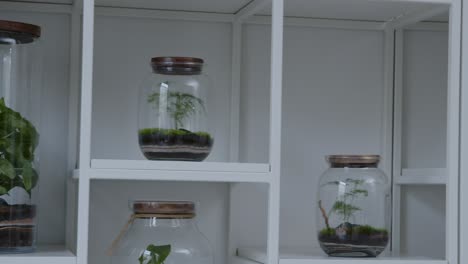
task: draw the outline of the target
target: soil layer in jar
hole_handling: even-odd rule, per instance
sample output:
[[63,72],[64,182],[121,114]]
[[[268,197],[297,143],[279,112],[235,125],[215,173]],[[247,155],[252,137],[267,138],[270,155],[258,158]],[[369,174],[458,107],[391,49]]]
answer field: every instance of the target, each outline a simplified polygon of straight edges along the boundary
[[22,251],[21,248],[32,248],[34,240],[35,230],[34,220],[36,213],[36,207],[33,205],[26,205],[22,204],[18,205],[14,205],[0,204],[0,251]]
[[193,132],[183,129],[169,129],[149,128],[139,130],[139,140],[140,148],[145,157],[150,160],[170,160],[193,161],[203,161],[209,154],[213,145],[213,139],[209,133],[205,132]]
[[326,228],[321,230],[318,236],[321,248],[330,256],[343,257],[376,257],[384,250],[387,245],[389,240],[388,231],[385,229],[375,228],[368,225],[356,225],[346,222],[334,228]]

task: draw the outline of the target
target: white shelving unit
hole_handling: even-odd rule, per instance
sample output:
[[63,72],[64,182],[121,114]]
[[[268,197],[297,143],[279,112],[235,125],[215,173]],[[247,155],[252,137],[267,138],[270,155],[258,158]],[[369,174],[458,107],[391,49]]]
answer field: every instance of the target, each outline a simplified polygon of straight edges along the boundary
[[[468,256],[463,252],[468,230],[462,223],[468,216],[461,202],[466,200],[463,159],[466,155],[466,108],[468,98],[461,88],[465,81],[460,71],[466,63],[465,53],[461,53],[462,0],[121,0],[0,1],[0,11],[21,18],[28,15],[66,17],[70,24],[67,45],[69,53],[69,90],[67,94],[69,123],[67,154],[67,167],[73,179],[67,183],[66,223],[61,247],[40,247],[36,253],[25,255],[0,255],[0,264],[33,263],[92,264],[104,261],[104,256],[94,256],[108,243],[125,215],[119,195],[170,193],[192,189],[191,198],[203,192],[205,201],[221,201],[211,213],[220,219],[201,219],[202,229],[208,230],[212,224],[217,230],[209,234],[218,250],[217,261],[235,264],[352,264],[357,263],[390,264],[460,264],[468,261]],[[132,100],[124,101],[136,92],[124,87],[136,82],[140,77],[142,58],[149,58],[150,52],[185,52],[210,56],[213,62],[209,69],[214,75],[219,88],[213,92],[214,120],[218,129],[216,146],[210,161],[197,163],[142,160],[138,154],[134,142],[127,139],[134,131]],[[326,151],[343,152],[349,151],[376,152],[382,156],[381,168],[392,178],[393,199],[392,240],[391,251],[385,256],[367,259],[328,258],[310,242],[313,215],[302,207],[314,192],[313,177],[325,168],[317,161]],[[443,89],[446,103],[435,126],[445,133],[421,122],[418,115],[411,120],[409,105],[419,105],[406,101],[408,86],[423,86],[408,79],[405,70],[409,63],[405,55],[406,31],[429,32],[446,32],[448,67]],[[445,233],[445,257],[432,257],[430,244],[425,248],[429,256],[404,256],[409,243],[402,238],[404,192],[413,187],[424,188],[441,187],[445,192],[444,224],[435,228]],[[433,141],[442,162],[433,166],[410,166],[411,146],[405,142],[415,135]],[[425,146],[414,154],[437,159],[425,152],[432,150]],[[414,121],[428,133],[408,127],[408,122]],[[307,51],[300,42],[316,44]],[[103,218],[113,217],[115,223],[106,223]],[[340,87],[349,85],[354,94]]]
[[[270,168],[269,164],[239,163],[217,162],[192,163],[190,162],[134,160],[96,160],[91,160],[90,179],[111,180],[148,180],[171,181],[190,181],[213,182],[237,182],[270,183],[271,179]],[[79,179],[80,175],[80,171],[76,170],[74,174],[75,179]]]
[[74,254],[63,246],[39,246],[36,251],[36,252],[28,254],[20,254],[2,255],[1,259],[2,263],[15,264],[31,263],[58,264],[76,264],[76,258]]
[[[310,264],[322,263],[331,264],[345,264],[352,263],[350,264],[365,263],[376,263],[375,259],[369,258],[357,258],[352,259],[346,258],[331,258],[322,253],[321,248],[316,248],[315,250],[293,249],[280,249],[280,254],[279,263],[293,264],[291,263]],[[386,256],[379,257],[378,263],[391,264],[399,263],[420,264],[426,263],[437,264],[447,264],[447,260],[438,260],[422,257]],[[250,264],[259,263],[266,263],[266,256],[265,251],[257,248],[238,248],[238,255],[247,260]]]

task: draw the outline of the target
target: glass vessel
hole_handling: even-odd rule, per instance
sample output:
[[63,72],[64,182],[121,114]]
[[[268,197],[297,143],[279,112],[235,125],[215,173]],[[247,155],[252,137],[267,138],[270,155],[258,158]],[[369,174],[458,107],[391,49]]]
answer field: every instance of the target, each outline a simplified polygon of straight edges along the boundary
[[140,149],[146,158],[152,160],[171,160],[202,161],[208,156],[212,148],[214,139],[208,131],[206,101],[206,94],[210,89],[211,83],[207,76],[202,73],[204,60],[198,58],[182,57],[156,57],[151,59],[152,73],[143,83],[140,90],[139,132],[138,130]]
[[188,264],[213,264],[213,256],[211,248],[208,241],[205,237],[198,229],[195,220],[195,206],[193,202],[185,201],[134,201],[131,205],[133,213],[128,223],[114,242],[110,248],[111,264]]
[[389,241],[390,221],[390,189],[387,177],[377,166],[380,159],[379,155],[332,155],[327,157],[330,167],[322,174],[319,184],[317,215],[318,239],[321,247],[329,256],[350,257],[376,257],[385,249]]
[[39,26],[17,22],[0,20],[0,169],[0,253],[17,253],[34,251],[36,227],[35,223],[36,211],[32,195],[38,180],[37,165],[37,149],[39,137],[37,128],[39,117],[38,103],[40,99],[40,88],[34,76],[40,75],[38,46],[37,42],[40,36],[41,30]]

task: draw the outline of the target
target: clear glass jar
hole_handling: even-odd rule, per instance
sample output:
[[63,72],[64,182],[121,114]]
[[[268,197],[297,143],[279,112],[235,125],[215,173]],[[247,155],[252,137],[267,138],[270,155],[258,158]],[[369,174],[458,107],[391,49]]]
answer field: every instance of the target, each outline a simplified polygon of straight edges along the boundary
[[210,89],[211,83],[207,76],[202,74],[203,60],[198,58],[182,57],[156,57],[151,60],[153,72],[143,83],[140,90],[139,132],[138,130],[140,149],[146,158],[152,160],[171,160],[202,161],[208,156],[212,148],[214,140],[208,129],[206,102],[207,93]]
[[110,249],[111,261],[112,264],[185,264],[213,264],[213,257],[212,250],[208,241],[203,234],[199,231],[195,221],[195,206],[193,202],[183,201],[134,201],[131,205],[133,213],[128,223],[114,242]]
[[39,137],[37,126],[39,108],[40,94],[37,80],[33,80],[32,76],[40,73],[37,41],[40,36],[41,30],[38,26],[24,23],[0,20],[0,169],[0,253],[28,252],[33,251],[35,247],[36,227],[35,223],[36,207],[33,203],[32,195],[38,180],[37,165],[37,149]]
[[390,192],[389,181],[383,172],[377,166],[380,159],[379,155],[334,155],[326,157],[331,167],[322,174],[319,185],[317,221],[319,245],[329,256],[350,257],[376,257],[385,249],[389,241],[390,227]]

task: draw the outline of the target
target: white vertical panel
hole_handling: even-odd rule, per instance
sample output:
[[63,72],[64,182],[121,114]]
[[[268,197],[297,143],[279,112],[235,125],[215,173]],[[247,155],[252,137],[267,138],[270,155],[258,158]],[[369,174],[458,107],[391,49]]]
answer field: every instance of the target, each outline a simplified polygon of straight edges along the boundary
[[78,156],[78,136],[79,127],[78,123],[80,110],[79,106],[80,100],[79,91],[80,93],[81,75],[81,43],[82,21],[81,17],[82,1],[76,0],[73,5],[73,10],[71,15],[70,38],[70,69],[69,92],[68,135],[68,174],[69,178],[67,182],[67,192],[66,219],[67,223],[66,238],[65,242],[68,248],[72,249],[76,254],[77,224],[77,200],[78,184],[71,176],[75,168],[77,168]]
[[460,256],[459,263],[468,263],[468,252],[465,248],[468,248],[468,225],[465,224],[468,223],[468,153],[468,51],[468,18],[468,6],[465,1],[463,7],[462,14],[463,20],[462,31],[462,58],[461,65],[462,69],[461,76],[461,129],[460,133],[461,137],[460,148],[460,223],[460,242],[459,249],[465,249],[459,252]]
[[231,83],[230,104],[230,154],[229,154],[231,162],[239,162],[239,135],[240,127],[239,129],[240,119],[240,89],[241,77],[242,37],[242,24],[238,22],[234,22],[232,25],[232,57],[231,61],[232,67]]
[[91,152],[91,132],[92,118],[93,64],[94,38],[94,0],[83,0],[82,51],[81,86],[80,138],[79,153],[79,168],[81,172],[78,187],[78,205],[77,248],[77,264],[87,264],[88,258],[89,205],[90,187],[89,173]]
[[460,160],[460,73],[460,62],[461,52],[460,48],[461,36],[461,9],[462,5],[461,0],[453,0],[450,10],[449,45],[448,88],[448,99],[447,108],[448,112],[447,119],[447,169],[446,206],[447,217],[446,228],[446,256],[449,263],[459,263],[459,209],[460,202],[459,198]]
[[279,263],[279,242],[280,198],[281,155],[282,106],[283,54],[283,31],[284,5],[283,0],[272,0],[271,56],[270,93],[270,129],[269,152],[269,158],[271,169],[272,180],[269,187],[268,202],[268,220],[267,251],[268,257],[267,259],[269,264],[275,264]]
[[401,158],[402,152],[401,148],[402,132],[402,105],[403,81],[402,83],[403,75],[403,31],[402,29],[394,31],[394,49],[395,47],[394,56],[394,100],[393,131],[393,158],[392,181],[392,235],[391,239],[392,243],[392,250],[395,254],[399,254],[401,247],[400,243],[401,225],[401,188],[399,185],[395,184],[396,178],[401,176]]

